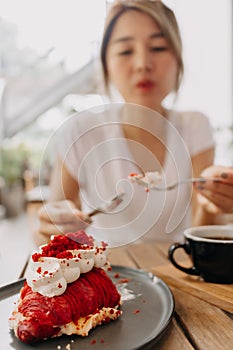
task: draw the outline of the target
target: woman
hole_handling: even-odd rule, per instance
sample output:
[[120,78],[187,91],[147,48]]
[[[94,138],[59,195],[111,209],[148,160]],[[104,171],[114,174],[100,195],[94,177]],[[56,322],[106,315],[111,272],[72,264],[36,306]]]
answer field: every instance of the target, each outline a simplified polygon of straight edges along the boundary
[[[166,109],[163,104],[164,100],[170,93],[178,91],[183,72],[182,47],[178,26],[173,12],[160,1],[136,0],[116,1],[110,10],[106,21],[101,50],[101,58],[105,81],[108,91],[118,91],[125,103],[114,103],[90,110],[70,118],[62,133],[62,141],[58,145],[58,157],[51,181],[51,197],[48,204],[39,211],[40,226],[36,236],[36,243],[43,243],[52,234],[87,228],[87,212],[120,191],[127,193],[124,202],[117,212],[111,215],[100,214],[96,216],[88,229],[99,239],[108,240],[112,246],[122,245],[141,238],[146,239],[169,240],[180,239],[184,228],[193,224],[214,224],[219,212],[231,212],[233,205],[233,169],[213,166],[214,156],[214,144],[212,132],[207,118],[199,112],[178,112]],[[164,193],[153,191],[144,194],[142,189],[129,183],[126,176],[131,172],[147,172],[156,170],[162,174],[164,183],[172,183],[182,178],[206,176],[206,182],[196,182],[194,194],[190,186],[181,186],[176,190]]]

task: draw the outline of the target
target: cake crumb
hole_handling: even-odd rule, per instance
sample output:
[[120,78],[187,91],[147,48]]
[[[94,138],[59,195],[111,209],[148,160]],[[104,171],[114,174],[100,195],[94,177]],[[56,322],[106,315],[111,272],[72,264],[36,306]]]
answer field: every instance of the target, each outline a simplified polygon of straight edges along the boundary
[[136,311],[135,309],[133,313],[136,314],[140,313],[140,310],[138,308]]
[[71,350],[71,345],[69,344],[66,345],[66,350]]

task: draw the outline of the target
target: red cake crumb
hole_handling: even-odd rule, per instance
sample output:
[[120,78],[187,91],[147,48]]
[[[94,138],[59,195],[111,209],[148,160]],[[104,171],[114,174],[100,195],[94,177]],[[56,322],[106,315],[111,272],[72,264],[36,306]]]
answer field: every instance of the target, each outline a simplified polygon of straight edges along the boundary
[[121,279],[116,283],[120,284],[123,283],[121,284],[125,283],[128,283],[129,281],[129,279],[127,278],[123,278]]
[[[31,256],[34,262],[38,262],[41,257],[54,257],[60,259],[71,259],[74,257],[71,251],[80,249],[85,250],[90,249],[94,247],[94,240],[92,236],[88,236],[85,231],[81,230],[74,233],[68,233],[65,235],[58,235],[53,238],[47,245],[42,247],[42,253],[35,253]],[[101,248],[101,249],[105,250],[107,246],[106,242],[101,242]],[[97,253],[100,248],[97,248]]]
[[138,308],[136,311],[135,309],[133,313],[136,314],[140,313],[140,310]]
[[74,233],[68,233],[65,235],[58,235],[53,238],[46,246],[42,247],[42,253],[34,253],[32,256],[33,261],[36,262],[42,257],[53,257],[61,259],[65,258],[68,259],[74,258],[71,250],[85,249],[89,249],[94,247],[94,241],[92,237],[87,235],[85,231],[81,230]]

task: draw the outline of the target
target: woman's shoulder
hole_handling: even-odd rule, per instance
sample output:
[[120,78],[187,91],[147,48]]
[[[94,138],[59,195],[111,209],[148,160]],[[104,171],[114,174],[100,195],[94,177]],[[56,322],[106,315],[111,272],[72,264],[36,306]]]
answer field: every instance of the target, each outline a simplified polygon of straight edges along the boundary
[[180,110],[178,111],[170,110],[169,113],[171,123],[172,123],[178,127],[176,128],[181,128],[184,130],[190,131],[191,132],[195,130],[196,129],[200,129],[200,127],[211,129],[211,124],[209,119],[207,115],[204,113],[200,111],[194,110]]
[[189,111],[185,110],[186,111],[172,111],[172,118],[175,122],[177,128],[180,132],[185,141],[188,146],[189,151],[192,156],[201,152],[204,150],[214,146],[213,129],[207,116],[207,115],[202,112],[193,110]]
[[194,122],[202,120],[209,120],[208,116],[204,113],[200,111],[196,110],[169,110],[168,112],[170,116],[179,120],[182,122]]
[[88,109],[90,110],[85,110],[78,112],[75,113],[68,117],[67,118],[59,128],[59,132],[60,134],[68,136],[69,138],[76,137],[81,134],[88,132],[108,123],[109,121],[108,116],[103,112],[92,109]]

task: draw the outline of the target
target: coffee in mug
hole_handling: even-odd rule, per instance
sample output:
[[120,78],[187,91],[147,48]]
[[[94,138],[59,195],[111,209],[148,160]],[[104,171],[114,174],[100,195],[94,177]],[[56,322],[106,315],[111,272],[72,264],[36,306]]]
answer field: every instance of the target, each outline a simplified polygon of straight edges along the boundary
[[[188,228],[184,232],[184,243],[175,243],[170,246],[168,254],[170,260],[174,266],[185,273],[202,277],[206,282],[219,283],[233,283],[233,226],[221,225],[209,225],[207,226],[200,226]],[[183,249],[185,252],[191,259],[193,265],[190,268],[182,266],[175,258],[174,254],[177,249]]]

